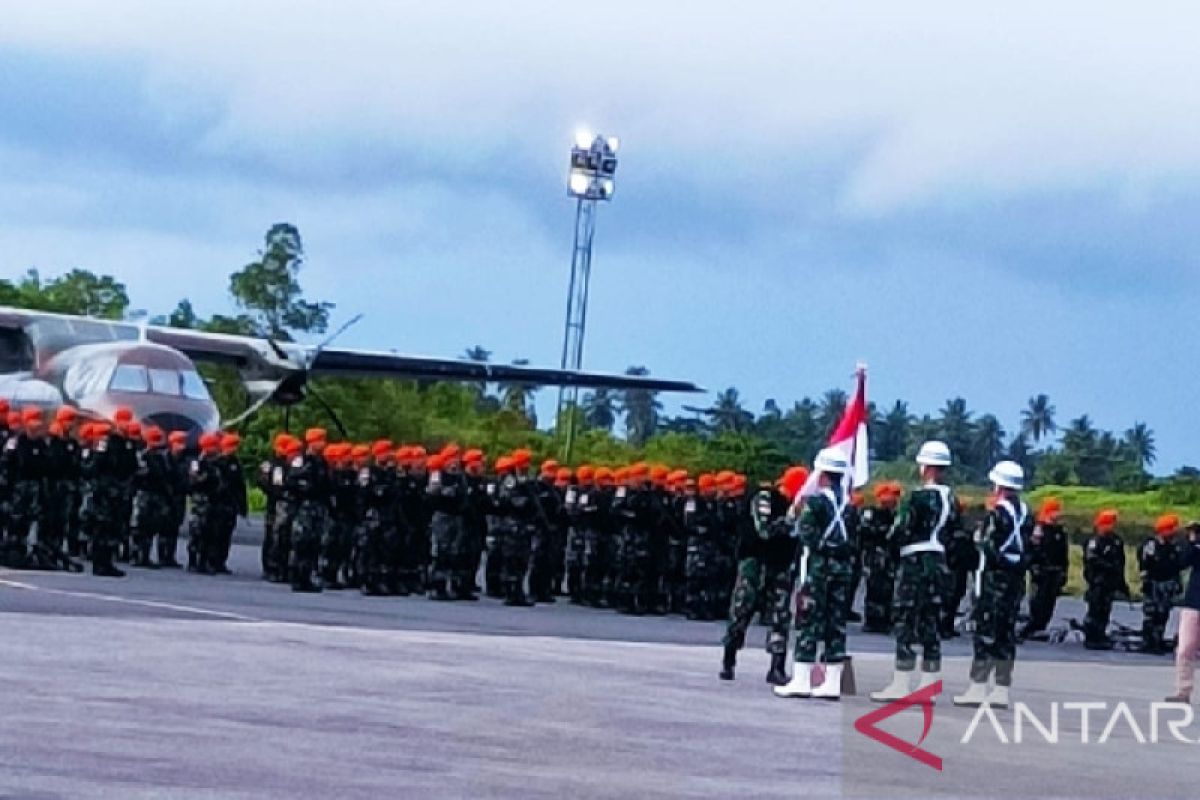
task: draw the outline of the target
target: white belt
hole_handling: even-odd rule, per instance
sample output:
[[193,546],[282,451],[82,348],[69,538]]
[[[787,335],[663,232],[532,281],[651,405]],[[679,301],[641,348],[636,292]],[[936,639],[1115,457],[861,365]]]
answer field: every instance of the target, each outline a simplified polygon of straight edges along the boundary
[[905,546],[900,551],[900,555],[904,557],[918,553],[925,552],[934,552],[944,554],[945,550],[944,546],[939,542],[934,540],[915,543]]

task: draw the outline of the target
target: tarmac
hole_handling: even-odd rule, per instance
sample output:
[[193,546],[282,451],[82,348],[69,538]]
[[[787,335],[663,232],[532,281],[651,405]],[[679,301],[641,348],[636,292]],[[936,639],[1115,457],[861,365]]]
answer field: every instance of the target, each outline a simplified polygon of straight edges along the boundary
[[[939,748],[946,765],[937,772],[855,730],[855,720],[879,707],[864,696],[890,678],[891,639],[851,632],[850,647],[860,694],[835,702],[777,700],[765,683],[764,628],[753,628],[734,683],[717,681],[722,624],[690,622],[674,617],[630,617],[565,603],[515,610],[487,598],[476,603],[437,603],[423,598],[367,597],[351,591],[299,594],[259,579],[252,529],[233,550],[233,576],[202,576],[167,570],[132,570],[125,580],[61,573],[0,571],[0,798],[782,798],[853,796],[1153,797],[1194,796],[1200,775],[1200,746],[1164,740],[1142,744],[1130,726],[1118,724],[1106,742],[1074,742],[1087,721],[1066,714],[1058,727],[1065,742],[999,746],[987,720],[967,745],[960,741],[975,715],[939,699],[925,748]],[[1040,716],[1059,701],[1126,702],[1137,717],[1172,690],[1170,658],[1085,651],[1077,641],[1056,645],[1030,643],[1020,650],[1014,699],[1026,699]],[[965,689],[969,639],[948,641],[944,695]],[[916,742],[922,725],[918,708],[897,716],[896,735]],[[1079,601],[1063,599],[1063,616],[1083,616]],[[1091,722],[1093,740],[1108,719],[1107,711]],[[1010,734],[1015,712],[998,712]],[[1200,725],[1191,724],[1186,736],[1200,741]],[[1122,607],[1127,622],[1139,615]]]

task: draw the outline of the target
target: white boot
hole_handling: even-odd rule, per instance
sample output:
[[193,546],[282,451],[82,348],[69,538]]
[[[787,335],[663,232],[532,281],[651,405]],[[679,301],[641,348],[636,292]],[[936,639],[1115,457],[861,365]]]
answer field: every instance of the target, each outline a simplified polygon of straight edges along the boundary
[[[933,685],[942,679],[941,671],[922,671],[920,680],[917,689],[923,689]],[[930,698],[930,703],[936,703],[936,698]]]
[[1006,709],[1010,706],[1009,687],[1005,686],[996,685],[986,699],[986,704],[994,708]]
[[911,694],[911,683],[912,671],[895,670],[892,683],[881,690],[871,693],[871,700],[877,702],[889,702],[901,699]]
[[960,706],[979,707],[988,701],[988,684],[972,682],[966,693],[953,697],[953,705]]
[[774,687],[773,691],[777,697],[786,698],[807,698],[812,696],[811,674],[812,664],[798,662],[794,663],[794,674],[790,681],[784,685]]
[[817,698],[836,701],[841,699],[841,689],[843,665],[839,663],[826,665],[824,682],[812,691],[812,697]]

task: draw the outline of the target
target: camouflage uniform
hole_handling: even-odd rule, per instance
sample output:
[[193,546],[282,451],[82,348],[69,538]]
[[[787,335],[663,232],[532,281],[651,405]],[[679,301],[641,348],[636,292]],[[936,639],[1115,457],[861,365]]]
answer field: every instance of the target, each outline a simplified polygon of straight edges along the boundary
[[1138,550],[1138,560],[1142,583],[1143,607],[1143,651],[1162,655],[1170,650],[1165,641],[1165,632],[1173,606],[1182,592],[1181,574],[1183,567],[1183,553],[1172,539],[1155,536],[1147,539]]
[[400,518],[406,523],[402,531],[400,578],[408,591],[415,594],[425,591],[429,556],[431,551],[430,538],[431,510],[426,491],[428,478],[424,473],[411,472],[401,476]]
[[10,437],[4,446],[0,468],[5,473],[7,484],[11,487],[7,534],[4,549],[3,563],[16,567],[29,566],[28,537],[36,524],[40,541],[50,499],[48,495],[50,471],[49,443],[44,436],[32,437],[22,432]]
[[1016,654],[1016,624],[1026,580],[1026,572],[1029,562],[1029,542],[1034,522],[1027,505],[1014,492],[1000,499],[985,520],[979,548],[984,568],[979,596],[974,609],[975,628],[973,645],[974,653],[970,674],[971,682],[985,684],[994,673],[996,686],[1010,687]]
[[[362,522],[358,530],[357,564],[356,569],[363,593],[375,595],[401,591],[397,561],[400,533],[398,517],[401,486],[399,476],[395,469],[378,464],[358,470],[358,484],[361,492]],[[348,496],[338,493],[338,507],[348,500]],[[406,585],[403,593],[409,593]]]
[[807,597],[808,605],[797,628],[796,661],[805,664],[816,663],[818,645],[824,644],[824,663],[838,664],[846,659],[846,619],[851,601],[849,593],[853,572],[853,559],[857,550],[856,514],[840,487],[826,488],[806,500],[799,521],[799,545],[808,553]]
[[283,490],[287,465],[284,457],[276,455],[260,463],[255,479],[257,488],[262,492],[265,504],[263,522],[263,539],[260,552],[260,560],[263,578],[269,580],[278,580],[280,575],[286,576],[286,553],[280,559],[279,546],[279,507],[283,497]]
[[750,512],[753,526],[742,537],[738,547],[738,572],[732,596],[728,624],[723,640],[726,650],[735,653],[744,646],[747,632],[755,614],[761,609],[766,611],[770,628],[766,648],[771,656],[778,683],[785,682],[784,659],[793,616],[792,596],[794,591],[797,544],[795,526],[786,518],[790,502],[780,492],[764,488],[751,501]]
[[896,669],[902,672],[910,672],[916,668],[916,644],[922,645],[922,667],[925,672],[938,672],[941,668],[941,644],[939,632],[939,620],[949,579],[945,556],[945,540],[960,529],[958,503],[951,488],[938,485],[927,485],[914,490],[903,502],[889,537],[889,545],[898,553],[895,597],[893,601],[896,642]]
[[682,528],[686,535],[686,540],[684,613],[688,619],[710,620],[714,618],[715,586],[716,535],[722,521],[715,501],[707,497],[691,494],[682,499]]
[[218,498],[222,484],[221,473],[216,454],[202,453],[193,457],[189,466],[189,495],[191,499],[191,518],[189,526],[188,559],[188,570],[208,574],[215,572],[216,550],[219,523]]
[[[320,572],[325,589],[341,589],[344,576],[346,585],[360,585],[366,592],[368,572],[377,581],[388,577],[382,572],[384,557],[382,546],[375,543],[375,537],[384,531],[378,526],[368,529],[369,522],[362,513],[363,496],[375,489],[376,467],[363,467],[357,470],[348,464],[330,468],[331,514],[320,547]],[[394,470],[386,470],[392,473],[391,477],[382,476],[380,488],[395,487]],[[388,516],[394,520],[395,512],[393,507]],[[372,586],[372,593],[381,586]],[[395,492],[391,493],[394,502]]]
[[187,519],[187,506],[190,460],[186,452],[182,450],[176,452],[173,448],[168,457],[171,469],[169,478],[170,486],[170,518],[166,530],[159,534],[157,546],[157,559],[160,567],[177,568],[181,566],[176,559],[177,545],[179,533]]
[[1061,524],[1045,523],[1035,528],[1035,539],[1030,546],[1030,571],[1032,592],[1029,601],[1029,622],[1020,635],[1024,638],[1046,630],[1053,617],[1059,594],[1066,585],[1069,561],[1067,533]]
[[114,452],[111,436],[105,436],[81,451],[81,473],[84,483],[84,491],[80,511],[81,528],[91,545],[93,574],[120,578],[124,574],[113,565],[117,550],[124,535],[125,521],[121,515],[124,509],[124,487],[118,475],[118,454]]
[[680,495],[666,498],[667,512],[666,551],[663,578],[663,591],[667,601],[667,612],[674,614],[686,614],[688,536],[685,526],[685,514],[690,495]]
[[1112,645],[1107,632],[1110,620],[1113,600],[1117,593],[1128,595],[1128,588],[1125,579],[1125,554],[1123,542],[1116,534],[1091,536],[1084,544],[1084,576],[1087,586],[1085,597],[1087,609],[1084,621],[1085,647],[1092,649],[1111,649]]
[[654,605],[656,589],[650,585],[652,552],[652,508],[648,489],[627,488],[623,497],[619,488],[613,507],[620,530],[618,561],[619,574],[615,600],[617,609],[622,613],[633,614],[645,614]]
[[536,602],[553,603],[557,590],[553,583],[557,571],[555,561],[559,554],[558,541],[562,534],[564,520],[561,495],[552,480],[542,476],[534,482],[532,495],[534,499],[536,526],[532,542],[530,576],[530,591]]
[[501,476],[488,482],[485,488],[487,499],[487,530],[484,542],[485,561],[484,568],[484,590],[487,597],[504,598],[504,589],[502,581],[503,559],[501,547],[505,529],[505,523],[499,512],[498,504]]
[[585,532],[582,526],[581,497],[592,491],[592,485],[585,486],[571,485],[565,491],[563,501],[563,510],[568,530],[565,556],[566,582],[566,590],[572,604],[582,604],[584,596],[583,574],[584,556],[586,548]]
[[891,631],[892,619],[892,605],[895,586],[896,567],[887,539],[895,520],[895,510],[884,506],[866,508],[861,514],[859,531],[863,552],[862,557],[866,581],[863,632],[884,633]]
[[79,545],[78,513],[80,481],[80,447],[77,441],[68,435],[51,437],[49,441],[49,491],[43,527],[39,530],[39,538],[44,554],[59,562],[64,562],[69,555],[75,555],[80,552]]
[[427,491],[427,497],[434,512],[430,530],[431,541],[428,597],[432,599],[445,600],[468,593],[471,587],[462,585],[461,566],[466,557],[465,549],[466,537],[464,529],[470,494],[465,475],[460,472],[435,471],[431,474]]
[[611,572],[613,537],[610,512],[613,496],[612,489],[598,486],[580,494],[579,515],[583,541],[582,568],[582,591],[583,601],[590,606],[599,607],[604,604],[609,591],[608,582]]
[[131,525],[133,512],[133,503],[135,491],[134,479],[138,466],[138,456],[143,446],[141,442],[114,430],[110,437],[115,458],[116,479],[119,485],[119,507],[117,515],[119,520],[120,552],[122,560],[128,560],[132,553]]
[[463,557],[458,567],[458,581],[463,590],[460,594],[460,599],[476,599],[477,582],[489,528],[488,515],[491,509],[492,501],[489,492],[490,481],[481,475],[466,474],[469,500],[462,530],[464,538],[462,549]]
[[155,536],[159,537],[160,551],[162,537],[170,535],[172,519],[171,496],[171,484],[173,467],[170,455],[164,447],[143,449],[138,455],[138,467],[134,477],[135,497],[131,526],[134,542],[134,565],[144,567],[156,566],[151,557]]
[[240,460],[236,454],[223,454],[216,460],[221,477],[220,489],[216,498],[216,525],[212,566],[215,572],[229,574],[227,563],[231,550],[233,536],[239,517],[245,518],[248,514],[248,502],[246,481]]
[[533,534],[536,527],[536,510],[532,482],[525,478],[506,474],[499,486],[494,507],[500,517],[500,551],[502,562],[501,576],[506,606],[527,606],[532,604],[525,593],[525,580],[531,555]]
[[753,524],[746,498],[731,497],[722,499],[718,506],[719,519],[714,540],[713,589],[714,617],[722,617],[731,604],[733,590],[737,574],[737,549],[740,542],[753,533]]
[[291,520],[291,552],[289,562],[289,575],[293,591],[320,592],[322,587],[314,578],[319,568],[320,550],[329,522],[329,510],[331,490],[328,466],[323,457],[312,452],[293,459],[286,476],[287,490],[292,507]]

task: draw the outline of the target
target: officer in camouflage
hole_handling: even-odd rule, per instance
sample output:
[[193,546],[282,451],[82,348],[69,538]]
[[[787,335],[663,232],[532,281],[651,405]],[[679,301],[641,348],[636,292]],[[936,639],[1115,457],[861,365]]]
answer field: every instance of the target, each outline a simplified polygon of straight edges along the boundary
[[292,590],[298,592],[320,592],[323,586],[316,578],[319,567],[320,549],[329,522],[328,513],[331,491],[328,467],[323,455],[328,442],[325,429],[313,428],[306,431],[304,439],[306,447],[304,454],[296,456],[291,462],[286,477],[286,486],[289,497],[294,506],[291,522],[291,554],[289,564],[289,574]]
[[147,428],[144,435],[146,447],[138,453],[138,464],[134,479],[135,497],[131,526],[133,534],[134,550],[131,562],[134,566],[146,568],[158,568],[152,556],[155,539],[158,536],[160,549],[162,537],[169,535],[172,519],[171,484],[173,468],[166,446],[166,437],[161,429],[152,426]]
[[862,630],[866,633],[890,633],[892,628],[892,605],[894,592],[895,560],[889,546],[888,536],[895,521],[896,509],[902,495],[902,486],[897,482],[885,482],[876,486],[873,492],[876,504],[863,510],[859,528],[863,551],[863,563],[865,575],[864,626]]
[[974,656],[970,671],[970,686],[966,692],[953,698],[954,705],[972,707],[986,704],[995,708],[1007,708],[1016,654],[1016,623],[1025,586],[1029,555],[1029,541],[1035,524],[1028,507],[1019,497],[1024,487],[1024,470],[1012,461],[1001,461],[988,474],[994,487],[993,504],[984,523],[983,533],[979,546],[983,570],[981,579],[976,579],[979,594],[974,609]]
[[1143,633],[1142,652],[1160,655],[1172,652],[1165,639],[1165,632],[1172,609],[1183,590],[1181,576],[1184,567],[1182,550],[1176,544],[1175,538],[1181,524],[1177,514],[1165,514],[1156,519],[1154,536],[1149,538],[1142,544],[1137,553],[1143,600]]
[[1095,521],[1094,534],[1083,545],[1083,562],[1084,576],[1087,586],[1085,597],[1087,609],[1084,621],[1085,648],[1093,650],[1111,650],[1113,646],[1108,631],[1114,597],[1118,594],[1129,595],[1125,574],[1125,554],[1123,541],[1115,532],[1119,517],[1115,509],[1105,509],[1098,513]]
[[212,433],[202,434],[199,440],[200,453],[191,460],[189,467],[189,495],[191,499],[191,519],[189,529],[188,556],[188,571],[213,575],[214,552],[219,522],[219,511],[217,506],[221,489],[221,474],[218,462],[220,450],[220,435]]
[[246,482],[238,452],[242,441],[236,433],[225,433],[221,438],[217,466],[221,478],[219,491],[216,500],[216,525],[213,546],[212,570],[218,574],[230,574],[227,563],[231,549],[233,536],[239,517],[245,519],[249,512]]
[[1029,620],[1019,636],[1021,640],[1036,636],[1044,632],[1053,618],[1058,596],[1066,585],[1069,562],[1069,544],[1066,531],[1059,521],[1062,510],[1061,501],[1054,497],[1044,500],[1039,510],[1037,523],[1030,541],[1030,571],[1032,592],[1029,601]]
[[922,646],[922,666],[921,687],[931,685],[941,678],[941,644],[939,632],[939,619],[949,578],[945,557],[945,539],[960,528],[959,505],[952,489],[942,483],[952,461],[950,450],[942,441],[929,441],[922,445],[916,457],[922,483],[902,504],[888,543],[898,553],[896,587],[893,609],[895,617],[896,653],[893,680],[887,687],[870,695],[875,702],[890,702],[907,696],[912,690],[912,678],[917,664],[916,645]]
[[111,429],[108,423],[99,422],[89,425],[85,446],[81,453],[81,473],[85,486],[84,496],[81,506],[81,526],[90,543],[93,574],[102,577],[124,577],[125,573],[115,567],[114,562],[128,520],[122,516],[124,509],[124,486],[119,476],[117,461],[119,457],[110,440]]
[[[784,698],[816,698],[840,701],[843,664],[846,657],[846,623],[851,601],[849,594],[854,570],[853,561],[858,552],[856,527],[857,516],[851,504],[850,463],[837,448],[825,448],[814,459],[814,470],[818,475],[818,492],[806,498],[798,495],[789,512],[798,518],[800,556],[799,579],[807,589],[808,604],[802,620],[798,622],[794,673],[790,682],[773,690],[776,696]],[[812,687],[812,670],[821,647],[826,668],[823,682],[818,687]]]
[[3,471],[6,483],[10,488],[10,502],[8,510],[8,526],[3,557],[0,562],[13,567],[29,567],[29,535],[36,525],[40,532],[50,501],[48,494],[51,464],[43,411],[37,407],[27,407],[21,413],[21,429],[11,432],[0,457],[0,467]]
[[793,466],[784,471],[776,488],[766,484],[751,500],[750,509],[753,535],[742,535],[737,548],[738,572],[732,596],[728,624],[723,641],[724,650],[722,667],[719,677],[723,680],[734,680],[737,652],[744,646],[746,634],[756,612],[762,609],[766,611],[771,625],[766,647],[771,661],[767,682],[777,686],[787,684],[786,651],[792,620],[792,603],[797,553],[796,527],[786,512],[808,478],[808,470],[802,466]]

